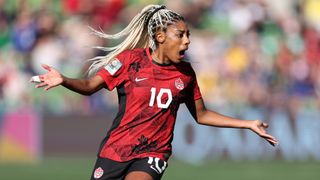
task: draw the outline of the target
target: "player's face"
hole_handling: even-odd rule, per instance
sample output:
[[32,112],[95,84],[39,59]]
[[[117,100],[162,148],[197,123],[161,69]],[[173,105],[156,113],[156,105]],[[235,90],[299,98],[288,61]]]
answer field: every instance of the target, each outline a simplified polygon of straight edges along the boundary
[[182,21],[179,21],[174,24],[168,26],[167,29],[166,34],[166,38],[163,45],[164,49],[165,57],[169,59],[171,62],[175,63],[179,63],[185,56],[185,52],[188,48],[190,41],[189,37],[190,33],[188,27],[186,23]]

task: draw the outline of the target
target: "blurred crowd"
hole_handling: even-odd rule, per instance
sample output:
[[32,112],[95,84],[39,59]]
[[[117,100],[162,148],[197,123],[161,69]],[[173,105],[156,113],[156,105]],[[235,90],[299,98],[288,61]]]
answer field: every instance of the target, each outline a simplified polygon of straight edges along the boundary
[[173,1],[157,0],[16,0],[0,0],[0,112],[14,110],[26,106],[32,107],[44,113],[58,115],[105,113],[117,107],[117,98],[115,92],[109,93],[103,90],[89,97],[78,95],[60,87],[45,92],[41,89],[36,89],[28,82],[31,76],[45,72],[40,65],[44,63],[50,65],[61,71],[65,75],[71,77],[85,77],[86,71],[90,63],[86,60],[105,53],[91,47],[97,46],[107,46],[117,42],[108,42],[91,34],[89,26],[108,33],[117,32],[126,26],[134,16],[147,4],[155,4],[162,3],[184,16],[188,22],[191,30],[191,43],[187,56],[196,71],[201,90],[206,102],[210,106],[231,108],[241,116],[241,110],[245,107],[261,108],[269,112],[279,109],[288,113],[289,118],[294,119],[297,112],[306,108],[319,109],[320,89],[320,0],[283,0],[275,2],[266,0],[177,0]]

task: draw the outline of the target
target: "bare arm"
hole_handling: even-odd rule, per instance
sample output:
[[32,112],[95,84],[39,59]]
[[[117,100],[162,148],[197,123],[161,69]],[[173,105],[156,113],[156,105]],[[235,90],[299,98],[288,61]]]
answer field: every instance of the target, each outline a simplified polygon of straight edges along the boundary
[[[72,79],[64,76],[55,69],[47,65],[42,65],[42,67],[48,71],[47,73],[39,76],[41,82],[34,87],[39,88],[43,87],[45,89],[43,90],[48,90],[54,87],[61,85],[71,90],[80,94],[86,95],[90,95],[94,93],[104,87],[105,84],[103,79],[99,76],[95,76],[91,78],[87,79]],[[31,82],[35,82],[33,81],[31,80]]]
[[219,127],[238,128],[241,128],[250,129],[261,137],[267,140],[273,146],[278,144],[278,142],[274,137],[270,135],[266,132],[266,128],[268,127],[268,124],[264,123],[259,120],[243,120],[223,115],[213,111],[207,110],[202,99],[192,102],[186,103],[187,106],[190,112],[195,119],[200,124]]

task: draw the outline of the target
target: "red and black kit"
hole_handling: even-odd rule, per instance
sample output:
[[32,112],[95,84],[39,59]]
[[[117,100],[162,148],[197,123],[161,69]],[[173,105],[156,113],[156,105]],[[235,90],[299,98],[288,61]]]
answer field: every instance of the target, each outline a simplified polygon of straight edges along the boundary
[[121,53],[105,67],[101,69],[98,73],[104,80],[109,91],[116,87],[119,99],[119,110],[115,118],[111,128],[100,146],[99,157],[106,158],[120,162],[125,162],[137,158],[155,157],[167,161],[172,151],[171,143],[173,138],[173,131],[178,108],[180,104],[189,101],[194,101],[201,98],[201,94],[196,79],[195,73],[189,62],[183,62],[176,64],[165,65],[159,64],[152,60],[149,47],[146,49],[141,49],[127,50]]

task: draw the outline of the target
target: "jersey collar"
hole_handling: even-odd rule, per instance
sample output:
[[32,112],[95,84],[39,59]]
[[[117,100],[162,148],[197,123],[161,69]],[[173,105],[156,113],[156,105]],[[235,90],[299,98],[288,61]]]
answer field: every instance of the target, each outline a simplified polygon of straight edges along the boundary
[[161,64],[153,60],[151,54],[151,50],[152,52],[151,47],[150,49],[149,47],[145,49],[146,53],[148,57],[149,61],[156,65],[164,67],[171,66],[172,64],[173,63],[167,64]]

